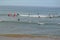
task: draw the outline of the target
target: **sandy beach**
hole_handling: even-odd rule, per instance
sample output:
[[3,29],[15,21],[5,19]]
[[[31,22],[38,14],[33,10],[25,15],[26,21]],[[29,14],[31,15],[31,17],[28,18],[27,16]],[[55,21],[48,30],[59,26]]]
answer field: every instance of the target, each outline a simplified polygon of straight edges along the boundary
[[60,37],[55,37],[57,36],[53,37],[43,36],[35,36],[29,35],[25,35],[13,34],[3,34],[5,35],[0,35],[0,40],[60,40]]

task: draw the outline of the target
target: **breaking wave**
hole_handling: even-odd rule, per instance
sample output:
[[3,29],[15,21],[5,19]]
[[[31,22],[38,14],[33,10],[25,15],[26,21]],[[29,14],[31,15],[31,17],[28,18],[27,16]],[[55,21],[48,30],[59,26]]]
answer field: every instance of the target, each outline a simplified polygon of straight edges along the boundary
[[[19,14],[18,16],[27,17],[38,17],[47,18],[52,17],[50,18],[56,17],[60,17],[60,15],[27,15]],[[0,14],[0,16],[8,16],[8,14]],[[14,15],[13,13],[12,16]],[[17,13],[16,16],[17,17]]]

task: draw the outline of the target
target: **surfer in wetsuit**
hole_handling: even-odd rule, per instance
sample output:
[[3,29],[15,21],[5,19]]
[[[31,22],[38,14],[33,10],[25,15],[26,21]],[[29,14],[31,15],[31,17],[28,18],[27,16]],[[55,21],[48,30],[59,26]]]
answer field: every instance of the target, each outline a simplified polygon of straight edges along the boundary
[[52,18],[50,14],[49,13],[49,18]]
[[19,21],[20,21],[19,17],[18,20]]
[[38,14],[38,18],[40,18],[39,12]]
[[37,17],[40,18],[40,16]]
[[[19,13],[17,13],[17,16],[19,16]],[[18,20],[19,21],[20,21],[19,17]]]
[[19,13],[17,13],[17,16],[19,16]]

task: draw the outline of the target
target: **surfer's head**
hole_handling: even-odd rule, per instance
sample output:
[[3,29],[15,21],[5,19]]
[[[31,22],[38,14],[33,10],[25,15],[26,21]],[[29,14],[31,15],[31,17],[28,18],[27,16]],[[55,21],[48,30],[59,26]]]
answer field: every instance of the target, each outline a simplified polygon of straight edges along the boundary
[[19,13],[16,14],[19,15]]

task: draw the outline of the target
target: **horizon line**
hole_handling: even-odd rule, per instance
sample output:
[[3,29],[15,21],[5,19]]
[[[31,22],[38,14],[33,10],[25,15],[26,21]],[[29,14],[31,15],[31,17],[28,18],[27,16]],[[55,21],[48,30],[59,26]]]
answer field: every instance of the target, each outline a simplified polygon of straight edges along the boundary
[[18,6],[29,7],[45,7],[56,8],[60,8],[60,6],[30,6],[18,5],[0,5],[1,6]]

